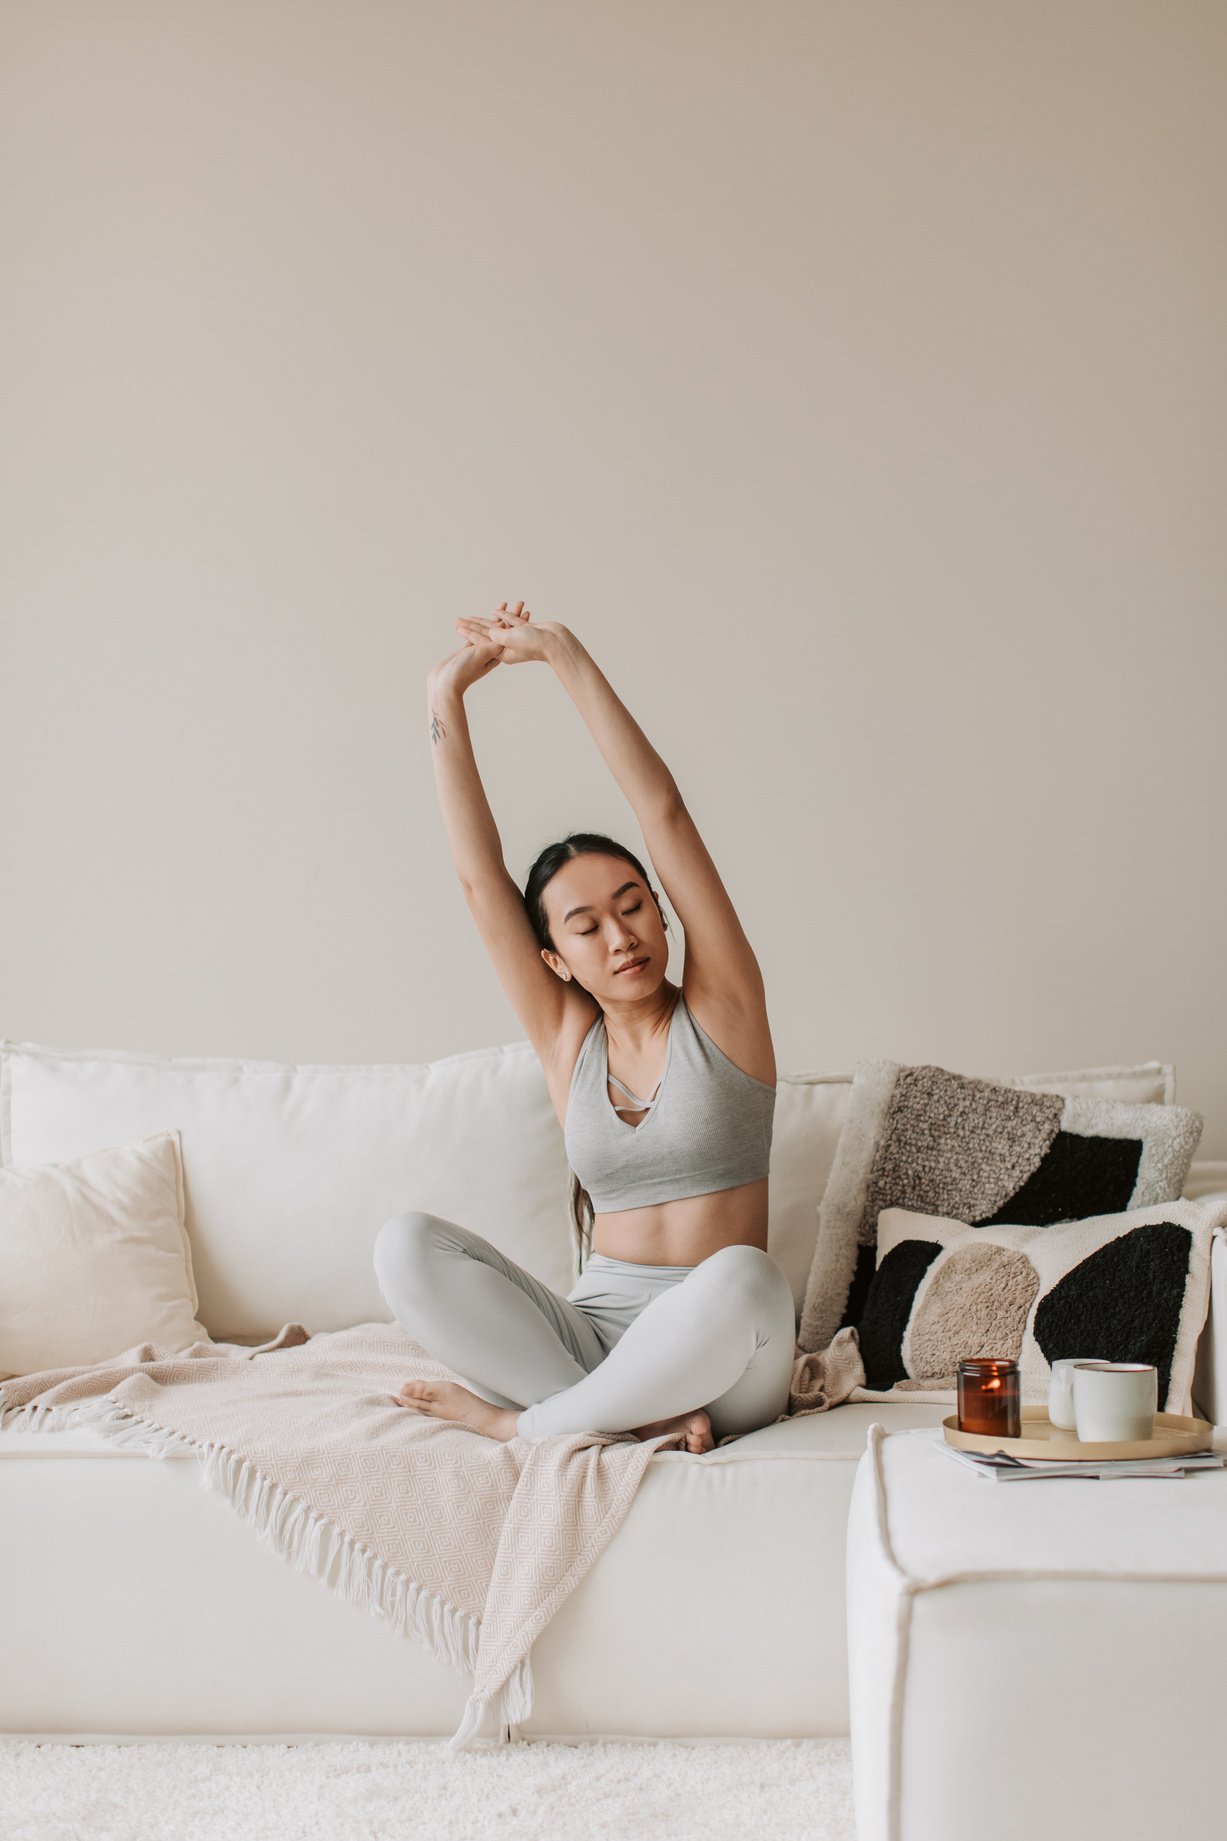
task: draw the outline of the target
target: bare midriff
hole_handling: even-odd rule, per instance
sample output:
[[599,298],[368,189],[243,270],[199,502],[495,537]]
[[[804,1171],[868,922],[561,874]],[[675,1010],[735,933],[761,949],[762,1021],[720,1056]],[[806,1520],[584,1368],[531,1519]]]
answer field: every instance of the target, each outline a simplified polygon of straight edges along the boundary
[[729,1244],[749,1244],[767,1251],[768,1177],[734,1187],[657,1204],[594,1215],[591,1249],[608,1257],[644,1264],[692,1266]]

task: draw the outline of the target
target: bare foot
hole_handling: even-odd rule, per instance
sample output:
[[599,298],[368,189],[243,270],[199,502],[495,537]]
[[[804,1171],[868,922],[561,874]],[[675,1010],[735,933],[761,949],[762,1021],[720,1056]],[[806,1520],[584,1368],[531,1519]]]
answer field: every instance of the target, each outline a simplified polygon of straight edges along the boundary
[[516,1424],[519,1414],[518,1408],[501,1408],[484,1400],[458,1383],[414,1380],[406,1383],[394,1398],[398,1404],[407,1406],[425,1415],[463,1424],[485,1435],[507,1442],[517,1437]]
[[686,1433],[685,1448],[689,1453],[700,1454],[714,1449],[714,1440],[709,1415],[703,1408],[649,1424],[635,1429],[634,1435],[642,1441],[656,1437],[662,1434],[681,1430]]

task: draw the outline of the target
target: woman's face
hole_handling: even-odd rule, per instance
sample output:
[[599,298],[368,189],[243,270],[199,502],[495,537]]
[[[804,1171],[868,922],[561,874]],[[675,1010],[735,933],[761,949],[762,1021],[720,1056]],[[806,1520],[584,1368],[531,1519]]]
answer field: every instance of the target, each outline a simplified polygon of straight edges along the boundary
[[[543,950],[543,958],[560,974],[568,970],[576,982],[600,1000],[625,1001],[657,990],[665,976],[669,948],[658,903],[633,866],[620,858],[590,852],[568,860],[549,882],[543,896],[556,953]],[[642,962],[638,969],[621,969]]]

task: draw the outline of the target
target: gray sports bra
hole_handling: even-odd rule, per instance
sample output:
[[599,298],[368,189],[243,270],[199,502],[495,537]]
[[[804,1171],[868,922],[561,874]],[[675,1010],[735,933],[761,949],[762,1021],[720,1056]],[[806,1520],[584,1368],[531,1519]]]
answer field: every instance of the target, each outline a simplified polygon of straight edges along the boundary
[[[599,1214],[731,1188],[768,1175],[777,1089],[737,1068],[695,1021],[680,989],[670,1021],[664,1071],[653,1099],[641,1100],[608,1072],[608,1043],[603,1014],[597,1017],[583,1041],[571,1080],[564,1134],[567,1158]],[[635,1103],[617,1109],[608,1097],[608,1079]],[[630,1125],[618,1111],[647,1110],[639,1125]]]

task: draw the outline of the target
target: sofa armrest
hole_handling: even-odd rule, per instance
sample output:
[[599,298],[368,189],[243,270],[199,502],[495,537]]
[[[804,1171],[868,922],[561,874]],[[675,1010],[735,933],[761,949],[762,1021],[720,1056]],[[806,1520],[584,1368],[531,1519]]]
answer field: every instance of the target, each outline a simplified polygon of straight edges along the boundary
[[[1214,1232],[1211,1249],[1211,1288],[1208,1314],[1198,1345],[1192,1387],[1193,1412],[1216,1425],[1227,1422],[1227,1229],[1219,1227]],[[1227,1201],[1226,1192],[1198,1200]]]

